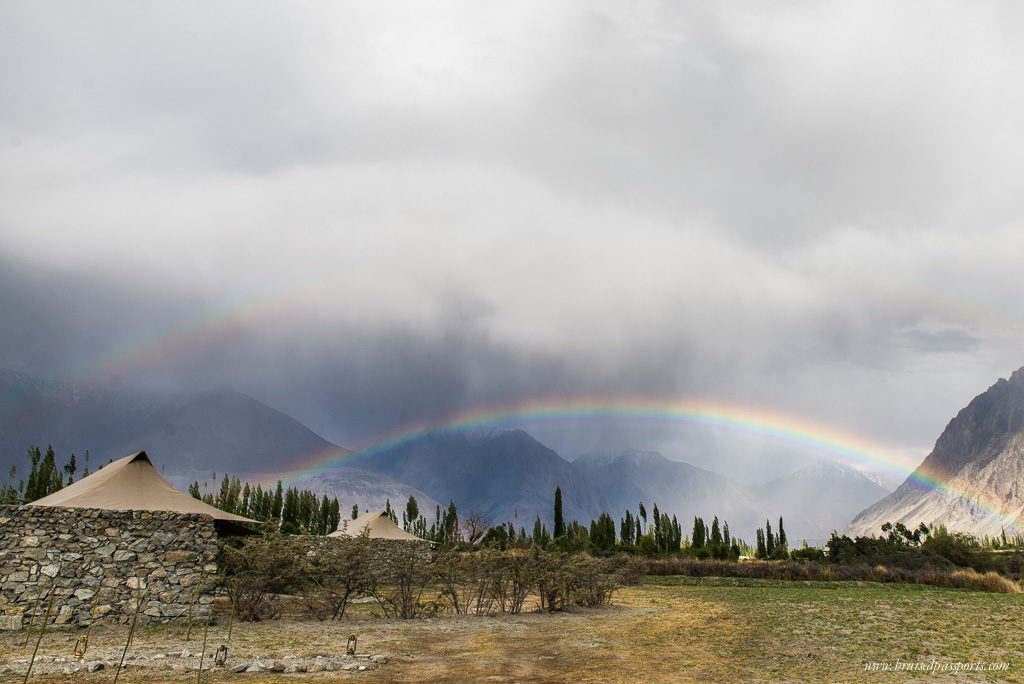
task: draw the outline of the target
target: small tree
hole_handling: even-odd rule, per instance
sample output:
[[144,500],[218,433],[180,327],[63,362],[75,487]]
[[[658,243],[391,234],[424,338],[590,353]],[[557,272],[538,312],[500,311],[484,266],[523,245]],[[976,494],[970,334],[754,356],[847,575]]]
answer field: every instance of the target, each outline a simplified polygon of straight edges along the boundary
[[556,540],[565,533],[565,527],[562,506],[562,496],[560,487],[556,487],[554,498],[554,521],[553,536]]
[[778,526],[778,538],[775,550],[775,555],[780,558],[786,558],[788,555],[788,543],[783,525],[783,517],[780,515]]
[[405,518],[407,524],[405,528],[407,532],[410,531],[410,526],[412,526],[419,516],[419,511],[418,504],[414,496],[410,495],[406,505]]
[[275,522],[279,522],[281,518],[283,503],[282,482],[278,479],[276,486],[271,513],[271,520]]

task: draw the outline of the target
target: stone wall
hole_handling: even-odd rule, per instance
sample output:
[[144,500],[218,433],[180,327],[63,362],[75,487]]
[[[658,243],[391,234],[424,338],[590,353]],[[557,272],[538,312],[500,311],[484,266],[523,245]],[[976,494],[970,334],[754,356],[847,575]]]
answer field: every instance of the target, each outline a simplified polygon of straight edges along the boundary
[[139,604],[139,620],[162,622],[185,618],[191,605],[194,620],[205,620],[213,601],[212,584],[216,573],[217,539],[213,520],[209,515],[161,512],[88,509],[0,506],[0,629],[18,629],[32,621],[39,625],[54,590],[50,624],[88,624],[92,618],[128,622]]
[[[387,569],[390,562],[398,555],[413,554],[420,557],[424,563],[430,562],[432,554],[432,547],[429,541],[417,541],[382,539],[369,539],[369,552],[371,559],[371,563],[378,571]],[[313,556],[318,554],[334,545],[342,544],[351,539],[346,537],[296,536],[291,538],[305,551],[307,556]]]

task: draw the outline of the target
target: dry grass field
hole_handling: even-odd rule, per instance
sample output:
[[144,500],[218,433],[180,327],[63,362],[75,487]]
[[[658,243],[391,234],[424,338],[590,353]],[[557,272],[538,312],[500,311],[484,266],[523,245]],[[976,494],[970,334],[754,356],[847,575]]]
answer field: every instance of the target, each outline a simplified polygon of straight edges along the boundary
[[[228,666],[258,658],[263,662],[313,662],[316,656],[339,657],[351,632],[359,634],[359,652],[387,656],[387,663],[368,668],[299,674],[231,673],[230,668],[204,672],[203,681],[363,680],[368,681],[560,681],[583,682],[792,681],[891,682],[942,681],[1024,681],[1024,639],[1021,631],[1024,596],[970,592],[909,585],[771,581],[734,579],[661,577],[616,593],[613,606],[560,613],[494,617],[441,617],[428,620],[385,620],[371,615],[372,604],[362,604],[342,623],[321,623],[295,618],[252,624],[235,622]],[[183,625],[142,627],[129,650],[129,664],[119,681],[196,681],[197,658],[181,659],[178,655],[184,646],[197,653],[202,647],[202,631],[197,629],[186,643]],[[113,665],[93,674],[63,674],[81,629],[47,633],[32,675],[32,681],[113,681]],[[4,681],[21,681],[35,640],[23,647],[24,633],[0,634],[0,669]],[[103,626],[93,629],[88,659],[117,663],[128,631],[125,626]],[[955,667],[958,662],[1008,668],[1000,671],[907,671],[905,667]],[[218,613],[218,624],[210,629],[208,650],[227,640],[227,620]]]

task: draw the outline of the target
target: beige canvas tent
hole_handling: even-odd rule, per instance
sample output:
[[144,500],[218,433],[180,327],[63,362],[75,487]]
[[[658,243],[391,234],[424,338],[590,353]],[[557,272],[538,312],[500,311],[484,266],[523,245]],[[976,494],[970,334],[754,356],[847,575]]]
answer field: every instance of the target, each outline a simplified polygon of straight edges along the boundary
[[43,498],[27,504],[31,506],[85,508],[94,508],[114,510],[141,510],[207,514],[213,517],[222,533],[235,534],[250,532],[236,523],[256,523],[256,521],[226,512],[206,504],[175,488],[156,470],[145,451],[141,451],[108,464],[77,482]]
[[426,541],[399,528],[387,515],[385,511],[375,511],[361,514],[353,520],[343,521],[340,529],[328,535],[330,537],[358,537],[365,533],[372,539],[383,539],[426,542]]

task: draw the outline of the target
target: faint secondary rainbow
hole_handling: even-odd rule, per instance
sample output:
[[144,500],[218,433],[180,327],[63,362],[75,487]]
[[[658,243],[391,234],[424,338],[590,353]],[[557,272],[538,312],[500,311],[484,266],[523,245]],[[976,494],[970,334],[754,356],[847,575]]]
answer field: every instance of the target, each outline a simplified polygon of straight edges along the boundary
[[[534,401],[510,407],[471,410],[434,425],[416,425],[393,433],[380,441],[354,452],[331,451],[317,456],[284,475],[287,480],[322,472],[341,465],[352,465],[385,451],[418,441],[461,431],[485,428],[508,428],[567,421],[612,420],[644,421],[703,427],[759,436],[778,441],[854,466],[868,467],[904,478],[907,469],[899,461],[896,450],[824,424],[748,406],[696,399],[644,399],[598,400],[587,399],[571,401]],[[1009,514],[994,501],[969,497],[936,474],[919,467],[906,480],[913,486],[926,491],[937,491],[946,496],[967,501],[988,521],[998,522],[1010,533],[1019,531]]]

